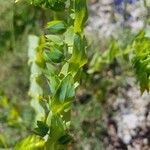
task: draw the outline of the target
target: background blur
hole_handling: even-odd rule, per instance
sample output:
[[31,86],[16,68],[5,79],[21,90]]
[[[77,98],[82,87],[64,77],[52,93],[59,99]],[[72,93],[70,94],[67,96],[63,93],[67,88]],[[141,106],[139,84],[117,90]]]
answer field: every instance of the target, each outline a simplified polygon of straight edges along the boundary
[[[128,47],[137,33],[144,29],[146,34],[150,35],[150,0],[89,0],[89,18],[85,30],[88,41],[88,47],[87,52],[89,61],[87,65],[85,66],[81,84],[76,93],[76,99],[73,106],[71,131],[74,136],[74,140],[69,149],[78,150],[133,150],[150,150],[150,97],[146,92],[141,95],[140,89],[135,77],[133,68],[130,62],[130,51]],[[33,126],[34,111],[30,106],[30,98],[28,95],[30,70],[28,66],[28,59],[27,55],[28,43],[28,35],[31,34],[39,35],[43,32],[42,30],[47,21],[51,19],[51,11],[41,9],[37,7],[33,7],[23,0],[15,5],[13,0],[0,0],[0,149],[11,149],[18,140],[32,132]]]

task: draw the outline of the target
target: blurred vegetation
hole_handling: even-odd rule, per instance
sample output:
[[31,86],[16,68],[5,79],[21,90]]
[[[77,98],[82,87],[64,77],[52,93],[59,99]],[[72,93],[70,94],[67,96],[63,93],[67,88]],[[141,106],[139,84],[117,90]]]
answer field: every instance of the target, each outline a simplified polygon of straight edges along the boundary
[[[51,12],[37,7],[33,7],[24,1],[14,4],[14,0],[0,0],[0,53],[0,66],[1,70],[0,77],[0,148],[12,148],[17,141],[28,134],[32,132],[33,128],[34,112],[30,105],[30,98],[28,97],[29,79],[30,72],[29,71],[27,54],[28,40],[28,35],[33,34],[38,35],[44,31],[41,30],[47,21],[51,19]],[[107,116],[113,115],[111,105],[112,103],[119,94],[120,88],[130,88],[126,78],[133,76],[134,72],[132,64],[129,63],[131,54],[132,42],[136,35],[130,32],[128,28],[119,35],[123,35],[119,40],[111,38],[103,39],[97,39],[96,33],[91,33],[88,37],[89,46],[87,51],[89,62],[84,68],[84,72],[82,75],[83,79],[81,85],[77,91],[76,97],[76,101],[74,102],[72,116],[72,124],[71,131],[74,136],[74,140],[71,146],[75,149],[94,148],[94,150],[98,150],[103,149],[103,141],[106,134],[106,127],[104,119]],[[138,68],[134,69],[138,72]]]

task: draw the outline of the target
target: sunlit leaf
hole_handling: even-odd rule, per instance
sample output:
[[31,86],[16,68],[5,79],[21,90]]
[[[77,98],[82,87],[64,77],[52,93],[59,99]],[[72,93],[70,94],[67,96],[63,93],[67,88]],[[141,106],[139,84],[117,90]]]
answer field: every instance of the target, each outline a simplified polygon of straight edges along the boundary
[[71,59],[69,60],[70,64],[70,70],[77,72],[78,71],[77,68],[79,69],[81,67],[86,64],[87,60],[87,57],[85,51],[85,39],[81,37],[81,36],[80,34],[76,34],[74,38],[74,39],[73,51]]
[[65,22],[59,20],[55,20],[55,21],[48,22],[46,29],[52,34],[59,34],[65,32],[66,28],[66,26]]
[[31,136],[30,136],[24,139],[15,146],[14,150],[44,150],[45,141],[41,138],[39,136],[33,135]]
[[140,84],[141,90],[143,93],[145,89],[146,90],[149,91],[150,89],[150,38],[145,36],[145,32],[140,32],[137,36],[133,44],[134,53],[133,62],[133,66],[135,70],[135,72],[137,76],[137,78]]
[[75,0],[75,18],[74,27],[75,33],[79,33],[83,31],[84,25],[88,17],[88,13],[87,8],[86,0]]
[[57,90],[55,95],[55,99],[62,103],[66,100],[67,100],[74,97],[75,92],[74,89],[73,78],[70,74],[66,76],[61,82]]
[[46,50],[44,53],[44,57],[46,61],[51,61],[55,63],[59,63],[63,61],[64,57],[64,56],[63,52],[58,49],[59,48],[54,47],[52,48],[50,49],[52,50]]

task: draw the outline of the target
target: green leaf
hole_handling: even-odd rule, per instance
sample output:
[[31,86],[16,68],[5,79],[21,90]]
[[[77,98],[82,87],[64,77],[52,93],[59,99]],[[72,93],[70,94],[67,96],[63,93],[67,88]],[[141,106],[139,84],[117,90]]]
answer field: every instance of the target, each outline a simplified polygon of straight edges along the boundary
[[48,0],[49,6],[52,10],[57,11],[63,11],[65,8],[65,4],[66,0]]
[[52,75],[58,74],[57,73],[57,69],[54,65],[50,63],[46,63],[46,67],[43,71],[43,72],[47,78]]
[[45,0],[31,0],[31,3],[36,6],[40,6],[45,3]]
[[0,134],[0,147],[8,148],[6,147],[8,147],[8,143],[6,142],[8,142],[6,137],[4,136],[6,135]]
[[30,136],[24,139],[15,146],[14,150],[44,150],[45,141],[41,138],[39,136],[33,135],[31,136]]
[[46,29],[52,34],[60,34],[66,31],[66,26],[65,22],[59,20],[55,20],[55,21],[48,22]]
[[61,52],[63,51],[61,51],[56,48],[54,49],[53,49],[49,51],[46,50],[44,53],[44,57],[46,61],[51,61],[55,63],[59,63],[63,61],[64,57],[64,54]]
[[59,86],[57,90],[55,95],[55,99],[59,101],[61,103],[63,103],[66,99],[66,101],[71,98],[73,98],[75,94],[73,78],[69,73],[66,77],[64,77]]
[[75,18],[74,27],[75,33],[79,33],[83,31],[84,25],[88,17],[88,13],[87,8],[86,0],[75,0]]
[[70,66],[69,70],[75,72],[79,71],[78,70],[76,70],[80,68],[87,63],[87,57],[85,51],[85,38],[82,38],[80,34],[75,34],[74,40],[73,53],[71,59],[69,61],[70,65],[69,68]]
[[64,35],[65,35],[65,43],[69,46],[73,46],[74,36],[74,29],[72,25],[71,27],[69,27],[67,31],[66,31]]
[[45,66],[45,61],[43,57],[43,52],[40,52],[36,54],[36,60],[35,61],[38,66],[42,68],[46,67]]
[[42,121],[37,121],[37,126],[39,127],[35,128],[34,132],[38,135],[42,136],[43,137],[48,133],[49,129],[48,125],[44,122]]
[[52,42],[57,45],[62,46],[64,44],[63,41],[63,40],[60,36],[56,35],[46,35],[47,40],[48,42]]
[[64,145],[70,143],[70,142],[72,139],[72,137],[68,134],[61,136],[58,140],[60,144]]
[[149,91],[150,89],[150,38],[145,35],[145,32],[140,32],[136,37],[134,41],[132,46],[134,50],[134,56],[132,60],[133,64],[133,67],[134,69],[138,80],[141,88],[141,91],[144,92],[145,90]]
[[114,41],[113,41],[109,50],[109,54],[108,59],[109,63],[112,63],[113,62],[117,55],[118,53],[119,55],[119,48],[116,42]]
[[59,85],[60,81],[57,75],[51,75],[46,77],[49,79],[49,83],[50,89],[52,94],[55,95],[56,92]]
[[50,136],[54,138],[51,138],[55,141],[57,141],[60,137],[62,135],[65,133],[65,125],[63,119],[59,116],[61,115],[55,115],[53,114],[51,118],[51,125],[50,132]]

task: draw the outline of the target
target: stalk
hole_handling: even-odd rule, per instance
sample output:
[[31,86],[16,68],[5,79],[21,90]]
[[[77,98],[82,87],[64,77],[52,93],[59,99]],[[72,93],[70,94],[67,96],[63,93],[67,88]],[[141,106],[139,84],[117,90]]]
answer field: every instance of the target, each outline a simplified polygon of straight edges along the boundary
[[[54,13],[54,20],[47,23],[46,29],[48,34],[44,35],[39,38],[38,46],[33,48],[32,56],[30,56],[34,58],[31,65],[34,72],[31,70],[32,74],[36,74],[31,79],[31,85],[33,84],[35,86],[31,86],[30,91],[36,94],[31,94],[32,98],[32,102],[34,100],[33,106],[36,112],[36,118],[37,124],[34,133],[37,135],[32,135],[24,139],[24,140],[17,144],[15,150],[31,150],[33,149],[36,150],[37,143],[41,142],[40,148],[47,150],[66,150],[68,144],[72,141],[72,137],[69,132],[70,123],[71,117],[71,110],[72,106],[75,96],[75,90],[79,84],[81,71],[83,66],[87,63],[86,48],[86,40],[84,34],[84,27],[88,17],[86,0],[57,0],[55,1],[39,0],[39,4],[33,0],[32,3],[42,7],[44,6],[51,9]],[[47,82],[49,87],[47,95],[43,86],[43,80],[42,76],[45,76]],[[34,147],[32,149],[28,148],[24,145],[31,145]],[[67,12],[66,18],[59,16],[64,16]],[[29,50],[29,54],[32,51]],[[36,108],[41,108],[40,110]],[[28,139],[32,139],[31,141]]]

